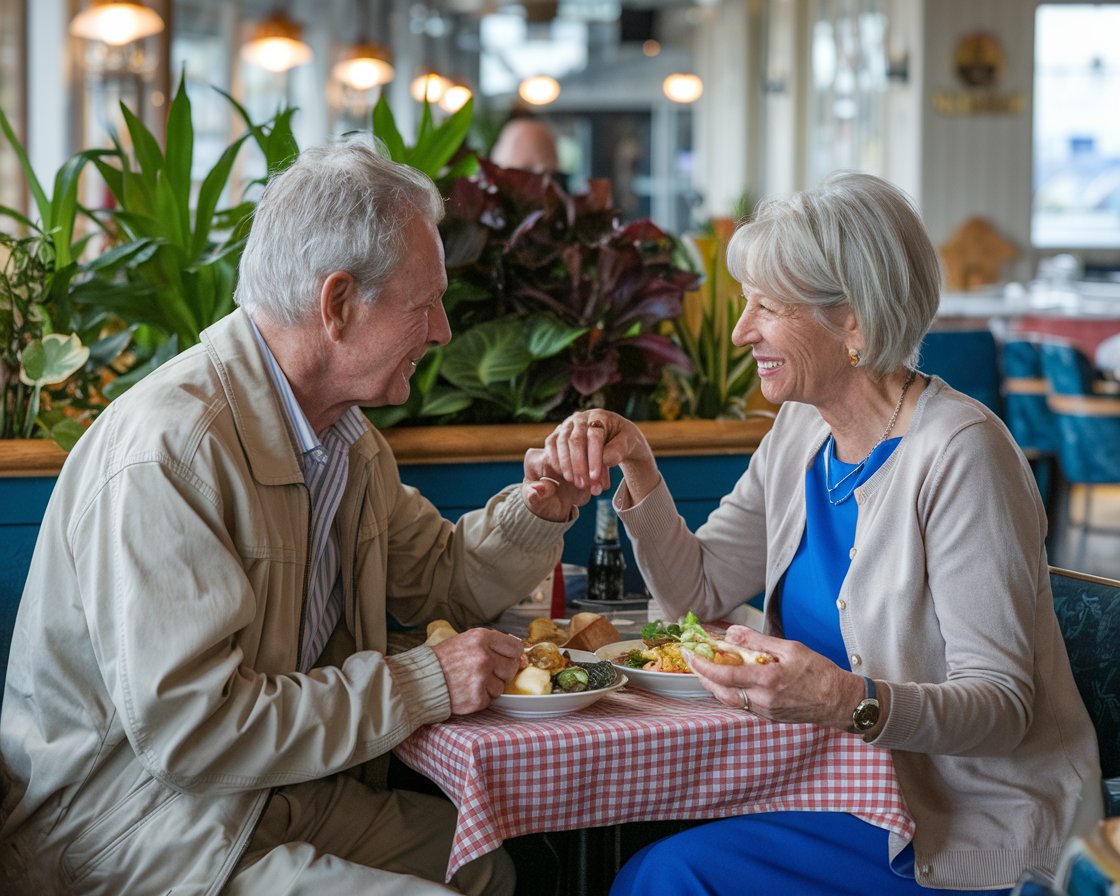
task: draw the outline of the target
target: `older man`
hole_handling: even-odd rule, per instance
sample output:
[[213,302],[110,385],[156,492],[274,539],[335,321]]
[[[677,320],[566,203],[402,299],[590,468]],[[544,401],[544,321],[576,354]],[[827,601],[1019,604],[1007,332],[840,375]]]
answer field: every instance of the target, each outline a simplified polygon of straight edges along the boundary
[[[444,616],[463,628],[494,618],[542,579],[558,560],[563,532],[587,492],[556,484],[533,452],[526,459],[524,480],[452,526],[417,492],[401,483],[390,449],[356,407],[406,401],[410,376],[426,350],[451,338],[441,299],[447,283],[437,225],[443,205],[430,180],[384,159],[361,139],[307,152],[266,187],[242,262],[236,311],[204,333],[201,344],[165,365],[109,407],[69,456],[44,520],[17,621],[4,699],[0,751],[6,777],[0,836],[0,890],[6,893],[440,893],[455,819],[450,804],[432,797],[373,789],[346,772],[381,757],[421,725],[485,708],[518,669],[520,642],[493,630],[476,628],[440,644],[386,657],[386,614],[413,625]],[[512,864],[501,852],[468,865],[451,883],[465,893],[510,892]]]

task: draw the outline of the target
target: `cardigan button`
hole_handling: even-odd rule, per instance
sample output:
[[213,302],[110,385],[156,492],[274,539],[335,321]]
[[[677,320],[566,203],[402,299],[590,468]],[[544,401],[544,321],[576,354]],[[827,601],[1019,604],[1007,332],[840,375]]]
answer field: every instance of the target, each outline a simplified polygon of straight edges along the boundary
[[852,667],[860,666],[862,661],[860,655],[856,654],[852,654],[850,657],[850,663]]
[[857,549],[854,547],[852,547],[849,552],[849,557],[850,559],[854,559],[857,553]]
[[842,611],[846,609],[846,601],[841,598],[836,599],[836,605],[838,609]]
[[931,872],[931,866],[928,864],[924,864],[919,867],[919,872],[923,875],[928,876]]

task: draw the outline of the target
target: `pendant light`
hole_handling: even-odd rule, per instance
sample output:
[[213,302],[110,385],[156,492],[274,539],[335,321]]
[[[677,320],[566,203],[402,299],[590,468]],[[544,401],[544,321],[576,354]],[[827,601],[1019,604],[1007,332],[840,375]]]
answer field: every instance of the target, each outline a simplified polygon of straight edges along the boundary
[[697,75],[690,73],[673,73],[664,79],[662,87],[664,95],[670,100],[677,103],[686,104],[692,103],[699,99],[703,92],[703,82]]
[[391,53],[386,46],[368,38],[372,31],[371,22],[379,21],[368,6],[361,4],[359,0],[358,9],[359,19],[358,32],[360,39],[345,50],[343,56],[332,69],[332,76],[353,90],[366,90],[390,82],[395,76]]
[[114,46],[120,46],[162,32],[165,23],[158,13],[138,2],[122,2],[118,0],[91,0],[87,8],[78,13],[70,23],[69,30],[72,35],[89,40],[98,40]]
[[286,15],[283,10],[276,9],[268,17],[254,24],[250,40],[241,47],[242,58],[269,71],[280,73],[310,61],[312,54],[311,48],[302,40],[302,27]]

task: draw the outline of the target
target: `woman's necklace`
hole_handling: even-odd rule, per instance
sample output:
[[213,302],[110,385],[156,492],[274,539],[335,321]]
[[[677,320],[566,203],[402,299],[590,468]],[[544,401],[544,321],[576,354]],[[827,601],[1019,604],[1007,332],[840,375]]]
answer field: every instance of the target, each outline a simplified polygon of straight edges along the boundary
[[[915,370],[911,369],[903,385],[900,396],[885,430],[865,457],[850,471],[835,483],[831,485],[831,456],[834,452],[835,440],[831,433],[824,451],[825,483],[828,502],[833,506],[838,506],[851,497],[858,482],[858,474],[862,472],[875,449],[887,439],[894,428],[908,390],[915,377]],[[834,499],[833,495],[852,477],[856,479],[846,493]]]

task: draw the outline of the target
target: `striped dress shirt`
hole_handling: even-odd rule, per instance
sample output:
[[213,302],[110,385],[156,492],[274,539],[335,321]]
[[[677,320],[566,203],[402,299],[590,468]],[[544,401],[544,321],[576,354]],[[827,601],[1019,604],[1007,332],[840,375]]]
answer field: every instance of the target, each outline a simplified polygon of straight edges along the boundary
[[339,540],[333,523],[349,473],[349,448],[367,429],[365,418],[356,407],[348,408],[341,417],[324,432],[322,439],[317,436],[300,406],[286,377],[254,322],[253,330],[282,406],[291,434],[299,449],[301,466],[309,493],[311,510],[309,574],[303,617],[299,671],[305,672],[314,666],[342,613],[342,596]]

